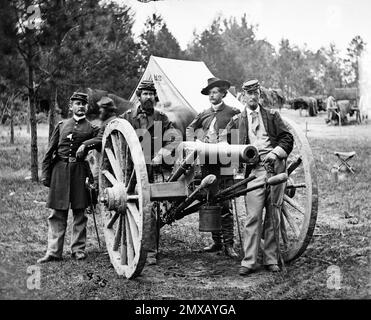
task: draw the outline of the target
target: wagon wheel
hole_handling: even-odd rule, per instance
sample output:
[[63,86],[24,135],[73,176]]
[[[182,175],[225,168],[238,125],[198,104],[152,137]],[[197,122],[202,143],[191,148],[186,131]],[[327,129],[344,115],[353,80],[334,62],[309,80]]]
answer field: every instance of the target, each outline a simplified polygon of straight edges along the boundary
[[281,214],[281,232],[280,236],[281,242],[281,251],[283,255],[284,261],[288,262],[293,260],[300,256],[306,249],[312,237],[316,222],[318,207],[318,190],[315,164],[313,156],[308,140],[297,125],[288,119],[284,120],[294,138],[294,148],[288,158],[288,170],[289,178],[285,192],[283,206]]
[[105,240],[111,262],[119,275],[124,275],[128,278],[133,278],[139,275],[143,268],[146,260],[146,245],[149,232],[151,207],[150,198],[150,190],[144,155],[137,135],[130,123],[122,119],[115,119],[108,124],[103,135],[102,146],[102,151],[99,174],[99,190]]

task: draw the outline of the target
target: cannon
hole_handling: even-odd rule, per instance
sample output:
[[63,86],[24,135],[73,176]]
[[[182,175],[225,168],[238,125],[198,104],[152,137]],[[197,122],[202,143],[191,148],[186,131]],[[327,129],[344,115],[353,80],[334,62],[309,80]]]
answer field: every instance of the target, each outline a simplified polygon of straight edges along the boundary
[[201,169],[206,160],[236,172],[237,163],[253,166],[259,160],[259,150],[250,145],[230,145],[226,143],[208,144],[197,142],[181,142],[175,152],[173,165],[165,173],[162,169],[160,174],[154,173],[155,179],[149,183],[148,168],[141,144],[133,127],[125,119],[114,119],[107,126],[103,135],[102,150],[99,160],[99,190],[100,210],[106,246],[111,261],[117,273],[130,279],[140,275],[145,264],[148,235],[150,231],[152,210],[156,211],[158,229],[197,211],[212,197],[216,201],[237,198],[256,188],[264,188],[271,184],[281,183],[287,181],[280,224],[281,240],[280,246],[284,261],[289,262],[300,256],[305,250],[312,237],[316,221],[318,205],[318,194],[314,160],[307,139],[292,121],[284,119],[294,138],[294,149],[288,160],[287,174],[281,174],[264,181],[257,181],[256,177],[249,175],[235,180],[233,185],[214,194],[211,187],[217,178],[213,175],[202,176]]

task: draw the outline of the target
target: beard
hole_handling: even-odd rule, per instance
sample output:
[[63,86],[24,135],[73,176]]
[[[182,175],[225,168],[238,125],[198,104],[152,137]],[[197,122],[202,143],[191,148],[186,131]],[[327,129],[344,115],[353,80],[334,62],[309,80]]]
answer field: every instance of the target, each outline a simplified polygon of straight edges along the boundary
[[144,111],[148,114],[153,114],[154,110],[154,104],[152,100],[147,100],[143,103],[142,107]]

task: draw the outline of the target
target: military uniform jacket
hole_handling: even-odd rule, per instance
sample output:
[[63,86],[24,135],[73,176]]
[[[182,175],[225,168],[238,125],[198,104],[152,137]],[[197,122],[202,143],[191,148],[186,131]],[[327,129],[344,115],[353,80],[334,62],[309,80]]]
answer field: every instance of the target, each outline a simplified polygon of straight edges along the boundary
[[[279,146],[289,155],[293,148],[293,144],[294,140],[292,135],[283,121],[279,113],[272,109],[269,110],[260,105],[260,110],[263,121],[264,126],[266,130],[273,148]],[[231,129],[238,129],[238,144],[250,144],[248,133],[248,122],[246,110],[245,110],[239,115],[234,117],[228,124],[225,131],[224,131],[220,140],[225,141],[231,144]]]
[[[47,207],[59,210],[67,210],[71,202],[71,209],[85,209],[88,205],[88,199],[85,187],[85,180],[89,173],[89,168],[87,163],[81,159],[75,162],[67,162],[62,160],[71,157],[76,157],[76,151],[85,140],[90,139],[97,135],[99,128],[93,125],[86,119],[77,120],[71,118],[67,120],[59,122],[54,131],[49,143],[48,148],[42,163],[42,179],[50,182],[50,186],[47,204]],[[53,154],[56,156],[53,162]]]
[[[148,130],[151,138],[151,150],[150,159],[147,159],[149,155],[145,154],[146,160],[151,160],[161,147],[163,147],[172,141],[164,141],[163,137],[165,132],[170,129],[174,129],[172,122],[168,118],[163,112],[154,109],[154,114],[147,116],[147,128],[142,128]],[[137,108],[128,110],[123,114],[118,117],[122,118],[128,121],[132,125],[134,129],[141,129],[140,120],[141,110],[139,105]],[[155,122],[160,122],[162,130],[162,136],[156,136],[155,127]]]
[[186,130],[186,137],[188,141],[194,141],[196,137],[196,129],[202,129],[204,134],[205,135],[209,129],[212,121],[216,116],[216,123],[218,131],[224,129],[233,117],[241,112],[236,108],[231,107],[227,105],[223,102],[222,106],[217,110],[215,110],[211,107],[198,114],[194,120],[189,125]]

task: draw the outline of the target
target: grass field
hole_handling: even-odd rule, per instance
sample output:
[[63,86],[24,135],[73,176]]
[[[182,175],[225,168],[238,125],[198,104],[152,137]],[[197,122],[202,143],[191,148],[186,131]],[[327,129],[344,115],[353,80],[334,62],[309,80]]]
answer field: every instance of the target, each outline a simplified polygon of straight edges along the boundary
[[[40,289],[29,290],[30,276],[37,259],[45,253],[47,241],[47,218],[50,210],[44,207],[48,189],[27,179],[29,175],[29,139],[25,131],[16,131],[16,145],[8,145],[8,129],[0,126],[0,299],[222,299],[343,299],[370,298],[370,271],[371,171],[371,126],[328,127],[324,125],[323,114],[316,118],[298,118],[296,113],[286,111],[286,115],[296,120],[304,130],[307,121],[307,132],[316,162],[319,192],[319,212],[314,236],[310,245],[301,257],[288,265],[286,274],[273,275],[260,271],[244,279],[237,275],[239,261],[233,261],[222,255],[201,253],[202,247],[210,242],[210,235],[198,231],[198,215],[191,215],[161,230],[159,265],[150,269],[146,266],[141,276],[134,280],[127,280],[116,275],[104,248],[99,250],[91,218],[88,225],[87,261],[77,262],[71,259],[69,253],[69,236],[65,240],[64,261],[42,265]],[[330,178],[329,171],[336,158],[332,155],[335,150],[348,151],[355,150],[357,154],[353,162],[356,173],[335,184]],[[39,129],[39,159],[45,153],[47,128],[42,125]],[[340,282],[333,286],[331,270],[340,271]],[[107,286],[101,287],[95,280],[99,277],[107,280]]]

